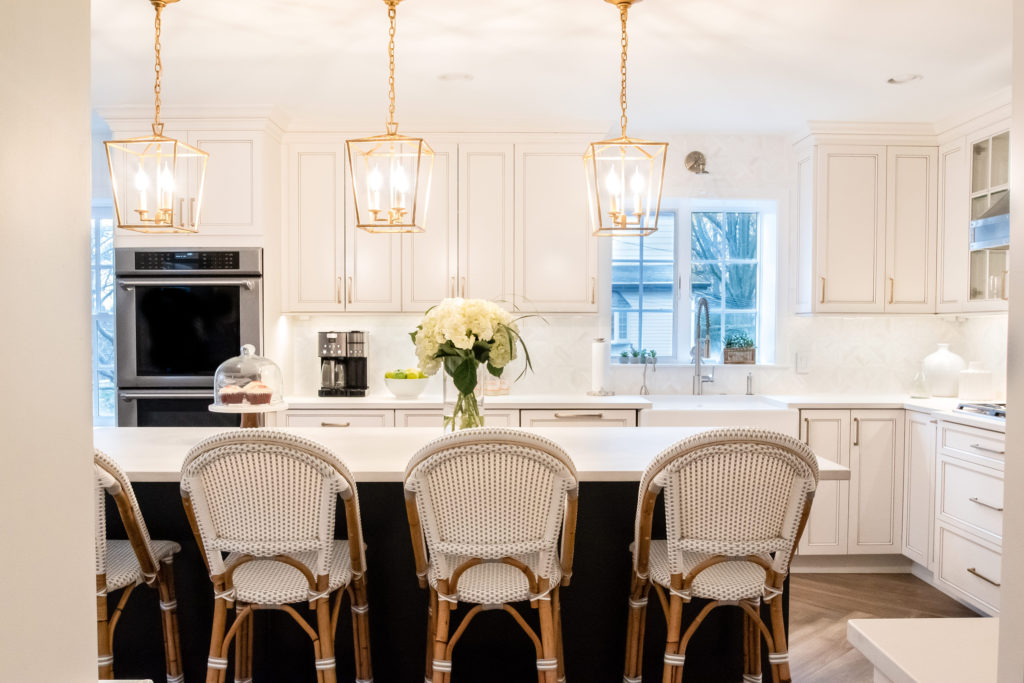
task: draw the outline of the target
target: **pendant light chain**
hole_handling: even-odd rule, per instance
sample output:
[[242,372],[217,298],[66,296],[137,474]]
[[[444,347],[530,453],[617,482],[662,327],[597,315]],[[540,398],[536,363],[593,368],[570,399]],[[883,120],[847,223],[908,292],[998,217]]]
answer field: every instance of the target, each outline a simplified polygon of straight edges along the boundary
[[627,24],[627,17],[629,4],[624,2],[618,5],[620,11],[621,27],[621,59],[620,63],[621,83],[621,92],[620,97],[621,115],[620,120],[622,137],[627,137],[627,54],[628,45]]
[[154,91],[155,101],[155,111],[153,127],[154,134],[162,135],[163,125],[160,121],[161,103],[161,77],[162,69],[160,36],[161,38],[161,15],[164,4],[161,2],[153,2],[156,12],[154,24],[155,32],[155,40],[154,44],[155,56],[155,63],[154,67],[155,75]]
[[397,125],[394,120],[395,104],[395,44],[396,22],[396,5],[392,2],[388,2],[389,32],[388,54],[389,62],[389,77],[388,81],[389,93],[388,116],[387,127],[388,133],[394,135],[397,131]]

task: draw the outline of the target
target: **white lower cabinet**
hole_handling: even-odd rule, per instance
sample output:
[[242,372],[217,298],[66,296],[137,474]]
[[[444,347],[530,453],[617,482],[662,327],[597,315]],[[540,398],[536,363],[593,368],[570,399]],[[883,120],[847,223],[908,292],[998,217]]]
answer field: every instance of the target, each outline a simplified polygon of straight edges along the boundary
[[520,411],[521,426],[526,427],[637,427],[637,415],[635,410],[624,410],[620,409],[610,410],[579,409],[537,410],[530,409]]
[[[440,428],[442,424],[442,410],[409,410],[397,409],[395,413],[395,426],[402,428]],[[492,409],[484,407],[484,422],[486,427],[519,427],[519,410],[509,409]]]
[[901,552],[901,535],[903,515],[904,410],[805,410],[801,412],[803,438],[817,455],[850,467],[851,475],[849,482],[820,482],[799,550],[803,555],[846,554],[897,554]]
[[902,553],[908,558],[930,569],[934,569],[934,557],[932,551],[934,528],[934,516],[936,420],[926,413],[908,412],[906,420],[906,446],[905,455]]
[[937,525],[936,543],[937,547],[937,564],[934,579],[939,588],[993,616],[998,616],[1000,603],[1001,565],[1001,554],[999,546],[987,542],[940,521]]
[[391,410],[290,410],[285,413],[284,420],[284,426],[295,427],[326,427],[330,428],[387,427],[393,427],[395,423],[395,411]]

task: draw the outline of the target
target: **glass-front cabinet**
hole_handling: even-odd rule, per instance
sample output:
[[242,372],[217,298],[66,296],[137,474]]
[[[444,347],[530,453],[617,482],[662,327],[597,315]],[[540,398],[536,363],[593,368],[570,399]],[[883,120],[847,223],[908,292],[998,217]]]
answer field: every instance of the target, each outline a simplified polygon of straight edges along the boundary
[[1009,132],[1002,132],[973,142],[971,164],[970,247],[970,267],[969,294],[971,301],[1005,300],[1008,295],[1009,255]]

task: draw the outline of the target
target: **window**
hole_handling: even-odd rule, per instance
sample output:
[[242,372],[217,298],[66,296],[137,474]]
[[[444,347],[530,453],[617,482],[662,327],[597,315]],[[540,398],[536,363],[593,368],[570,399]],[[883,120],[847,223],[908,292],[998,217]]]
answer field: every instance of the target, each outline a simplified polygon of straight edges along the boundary
[[93,423],[98,426],[110,426],[116,424],[116,360],[114,340],[114,257],[112,204],[108,201],[93,203],[91,224],[92,350],[93,390]]
[[711,358],[720,358],[726,337],[737,332],[752,338],[758,348],[758,362],[769,363],[774,361],[775,277],[775,202],[719,201],[667,202],[670,208],[661,212],[658,232],[646,237],[616,237],[612,239],[612,295],[611,312],[612,348],[615,355],[634,349],[654,349],[660,361],[692,363],[694,347],[693,334],[697,303],[702,296],[708,300],[710,317]]

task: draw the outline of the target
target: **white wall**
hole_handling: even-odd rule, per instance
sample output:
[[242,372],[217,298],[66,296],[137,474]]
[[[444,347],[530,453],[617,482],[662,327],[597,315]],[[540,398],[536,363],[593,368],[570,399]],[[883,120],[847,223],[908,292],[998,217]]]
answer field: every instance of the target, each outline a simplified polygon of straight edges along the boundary
[[90,8],[88,0],[63,0],[59,3],[30,0],[4,0],[0,5],[0,152],[0,289],[4,295],[0,358],[3,364],[0,415],[4,491],[0,499],[0,534],[4,548],[0,571],[0,680],[20,683],[96,681],[93,491],[89,340],[90,69]]
[[[998,680],[1002,683],[1020,683],[1024,678],[1024,560],[1024,496],[1006,495],[1004,517],[999,664]],[[1011,355],[1008,366],[1008,402],[1012,416],[1007,423],[1007,450],[1004,485],[1007,492],[1017,492],[1024,489],[1024,421],[1018,413],[1024,408],[1024,357],[1020,354],[1024,346],[1024,270],[1018,257],[1011,265],[1009,321],[1009,348],[1018,352]],[[1011,142],[1011,195],[1024,198],[1024,107],[1014,106]],[[1018,1],[1013,4],[1013,36],[1014,42],[1013,85],[1016,93],[1024,92],[1024,6]],[[1024,246],[1024,211],[1011,212],[1011,243]]]

